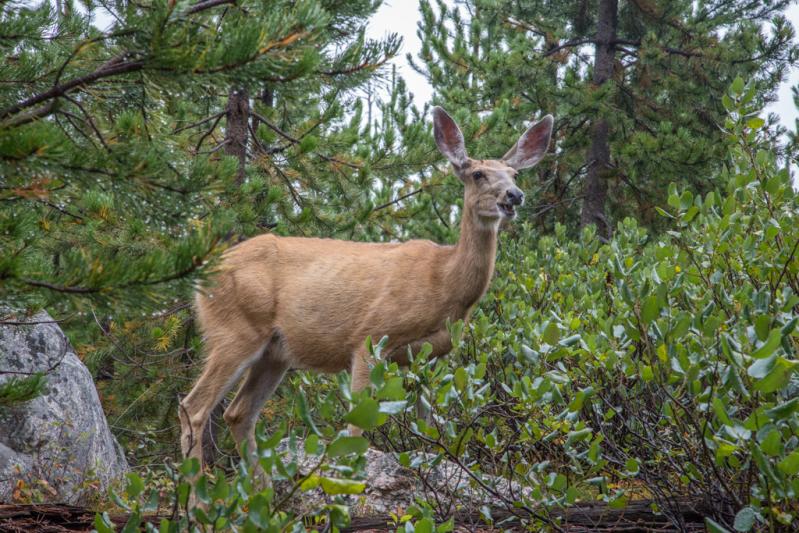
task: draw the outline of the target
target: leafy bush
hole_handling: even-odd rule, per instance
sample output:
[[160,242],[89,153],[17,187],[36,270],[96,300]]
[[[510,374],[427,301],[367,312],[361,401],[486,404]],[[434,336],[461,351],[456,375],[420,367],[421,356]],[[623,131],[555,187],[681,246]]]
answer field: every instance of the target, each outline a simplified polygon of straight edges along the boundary
[[527,226],[503,241],[493,288],[471,320],[451,360],[428,363],[418,358],[407,378],[434,416],[429,424],[406,411],[383,434],[385,443],[427,449],[468,468],[479,486],[487,473],[518,482],[517,498],[506,498],[507,506],[543,513],[547,507],[573,504],[577,499],[602,499],[619,508],[632,498],[649,497],[679,526],[676,497],[689,495],[717,513],[707,522],[710,529],[747,531],[759,524],[794,526],[799,507],[799,381],[796,377],[799,309],[799,230],[796,198],[787,168],[779,168],[773,154],[758,145],[762,121],[750,107],[753,91],[738,80],[724,99],[731,116],[724,126],[734,146],[725,173],[727,188],[701,197],[671,188],[667,209],[659,212],[671,222],[672,230],[654,237],[629,219],[620,224],[613,242],[602,246],[588,228],[577,241],[568,238],[563,227],[535,241]]
[[[659,211],[672,229],[654,237],[629,218],[621,223],[612,242],[601,244],[590,227],[575,241],[559,226],[552,236],[538,237],[524,224],[503,237],[493,288],[468,323],[451,325],[455,348],[449,357],[430,361],[427,347],[414,356],[407,372],[380,360],[382,342],[373,347],[372,389],[351,397],[343,374],[335,380],[295,373],[283,389],[279,411],[295,413],[289,420],[267,416],[267,437],[259,438],[260,464],[274,480],[288,479],[299,492],[318,486],[362,490],[364,440],[348,440],[339,431],[346,420],[367,430],[372,445],[395,452],[398,461],[421,475],[446,459],[461,469],[475,490],[484,492],[494,504],[479,510],[487,522],[500,507],[536,528],[558,523],[553,509],[596,498],[618,508],[637,498],[653,498],[656,508],[679,526],[678,497],[689,497],[714,513],[706,522],[712,531],[794,528],[799,510],[799,381],[796,374],[799,339],[799,278],[797,200],[788,172],[761,143],[758,129],[764,124],[751,105],[753,90],[736,80],[724,102],[731,115],[724,127],[734,148],[724,171],[727,187],[700,197],[671,187],[667,207]],[[194,490],[210,510],[191,513],[161,527],[164,532],[199,524],[234,525],[243,529],[301,529],[317,520],[338,528],[345,521],[346,507],[327,506],[314,517],[291,515],[278,504],[286,495],[252,489],[251,471],[240,465],[232,479],[201,477]],[[450,530],[452,512],[468,504],[456,493],[420,500],[396,525],[406,531]],[[296,463],[275,451],[279,439],[287,433],[320,458],[320,470],[297,478]],[[176,473],[178,509],[188,500],[189,484]],[[132,477],[132,500],[142,497],[141,481]],[[139,516],[145,507],[120,500]],[[181,473],[193,475],[197,466],[186,463]]]
[[[113,502],[130,515],[122,531],[139,531],[144,521],[148,531],[172,532],[233,529],[246,532],[263,531],[304,531],[306,526],[339,527],[347,522],[348,510],[339,496],[364,492],[365,484],[355,478],[361,475],[365,464],[363,454],[368,449],[368,441],[362,437],[351,437],[342,433],[326,445],[314,432],[305,438],[298,438],[298,431],[288,432],[285,424],[267,438],[260,424],[256,436],[259,461],[255,464],[239,463],[232,477],[218,468],[213,474],[200,473],[197,459],[185,460],[178,468],[166,467],[167,481],[153,476],[146,480],[135,473],[128,474],[127,486],[122,495],[112,493]],[[318,488],[335,498],[334,502],[306,514],[292,512],[289,505],[295,495]],[[114,531],[114,525],[107,512],[95,516],[95,527],[99,533]],[[298,461],[300,447],[317,465],[309,471],[301,473]],[[171,518],[162,518],[158,528],[146,521],[146,514],[162,515],[171,511]],[[349,417],[352,423],[363,423],[356,407]]]

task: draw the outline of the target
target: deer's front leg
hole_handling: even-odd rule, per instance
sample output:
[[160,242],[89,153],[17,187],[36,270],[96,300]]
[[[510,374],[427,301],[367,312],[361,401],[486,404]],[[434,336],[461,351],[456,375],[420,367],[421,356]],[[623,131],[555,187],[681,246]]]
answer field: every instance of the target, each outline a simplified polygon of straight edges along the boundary
[[[448,353],[451,349],[451,336],[448,329],[444,328],[431,334],[406,344],[401,345],[389,350],[386,360],[395,361],[404,366],[408,365],[408,346],[412,353],[417,353],[426,342],[432,345],[431,359]],[[365,347],[359,349],[353,356],[351,371],[352,378],[351,385],[351,390],[354,394],[368,387],[371,372],[370,355]],[[351,436],[359,436],[363,433],[362,429],[349,424],[348,429]]]

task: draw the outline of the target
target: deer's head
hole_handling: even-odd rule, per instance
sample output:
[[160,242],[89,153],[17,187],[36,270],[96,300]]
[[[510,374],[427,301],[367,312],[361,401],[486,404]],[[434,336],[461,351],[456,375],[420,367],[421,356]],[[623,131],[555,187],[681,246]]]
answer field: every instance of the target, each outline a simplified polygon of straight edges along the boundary
[[543,158],[549,145],[553,124],[553,117],[548,115],[530,127],[500,160],[480,160],[472,159],[467,155],[463,136],[457,124],[441,107],[434,107],[432,111],[433,115],[435,140],[439,149],[450,161],[456,174],[465,185],[464,211],[472,213],[481,225],[494,226],[500,220],[512,220],[516,215],[515,208],[523,203],[525,194],[516,186],[515,178],[518,171],[535,165]]

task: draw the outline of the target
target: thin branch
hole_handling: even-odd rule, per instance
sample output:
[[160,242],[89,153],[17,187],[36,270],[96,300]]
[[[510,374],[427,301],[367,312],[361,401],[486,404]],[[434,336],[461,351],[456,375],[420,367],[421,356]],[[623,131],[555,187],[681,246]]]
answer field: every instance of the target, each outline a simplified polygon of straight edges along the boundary
[[194,14],[217,6],[226,4],[230,4],[235,5],[237,1],[233,0],[208,0],[196,4],[187,10],[185,14]]
[[378,211],[396,204],[405,199],[416,195],[424,191],[424,186],[414,191],[402,195],[394,200],[373,208],[372,212]]
[[195,148],[195,152],[198,152],[202,144],[207,137],[212,134],[221,120],[224,115],[225,117],[225,112],[220,112],[216,117],[216,119],[210,128],[202,135],[197,144]]
[[[42,93],[33,96],[19,103],[0,111],[0,118],[6,118],[19,112],[26,108],[34,106],[38,104],[64,95],[72,90],[106,77],[133,72],[140,70],[144,67],[145,63],[142,59],[138,61],[124,62],[117,62],[107,67],[108,63],[91,73],[71,80]],[[121,59],[121,55],[114,59]]]
[[87,122],[94,132],[98,138],[105,149],[109,152],[111,152],[110,148],[89,114],[79,101],[73,98],[68,95],[63,96],[79,108],[86,118],[85,122]]
[[41,107],[15,117],[2,123],[2,127],[5,128],[20,126],[25,124],[47,116],[51,114],[55,106],[55,101],[53,100]]
[[[261,115],[254,111],[251,111],[250,114],[276,133],[287,140],[295,144],[299,144],[301,141],[297,138],[290,135],[277,126],[273,124]],[[318,152],[313,152],[324,160],[346,166],[355,169],[360,169],[361,165],[341,160]]]
[[172,134],[175,134],[185,130],[199,126],[208,122],[215,119],[219,118],[224,115],[224,111],[223,111],[216,114],[206,118],[198,122],[181,127],[173,130]]
[[547,50],[543,53],[543,57],[547,57],[552,55],[565,48],[580,46],[587,44],[596,43],[596,39],[592,38],[586,38],[582,39],[573,39],[565,42],[559,45],[554,47]]

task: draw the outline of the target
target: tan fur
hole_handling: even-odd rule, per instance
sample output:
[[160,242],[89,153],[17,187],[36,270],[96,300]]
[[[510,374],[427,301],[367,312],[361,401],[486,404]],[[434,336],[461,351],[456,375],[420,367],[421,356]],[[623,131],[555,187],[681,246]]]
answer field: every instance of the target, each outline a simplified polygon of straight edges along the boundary
[[[238,445],[254,451],[253,428],[261,407],[290,367],[325,372],[351,370],[353,391],[367,386],[369,370],[364,342],[367,335],[376,340],[388,335],[387,356],[403,361],[409,345],[415,352],[425,341],[433,345],[433,356],[441,356],[452,348],[446,322],[468,319],[469,313],[487,289],[493,273],[499,222],[506,217],[498,207],[512,191],[522,194],[514,185],[515,170],[501,161],[468,161],[457,160],[456,172],[465,184],[460,240],[453,246],[442,246],[429,241],[414,240],[403,243],[362,243],[325,239],[283,237],[264,235],[247,240],[225,253],[217,273],[196,298],[197,317],[205,339],[207,357],[204,370],[193,390],[180,404],[183,454],[201,459],[201,435],[210,412],[243,374],[244,382],[224,416]],[[438,111],[437,120],[452,119]],[[473,179],[478,170],[485,178]]]

